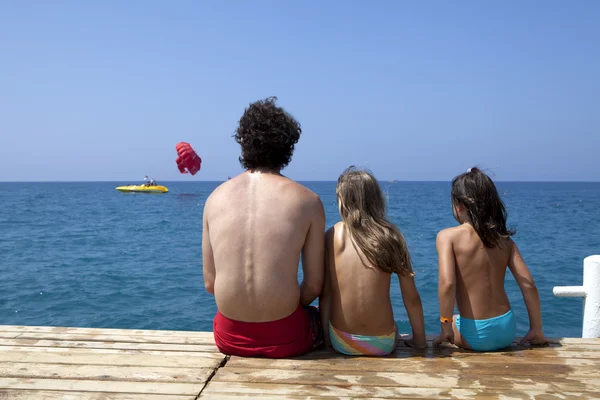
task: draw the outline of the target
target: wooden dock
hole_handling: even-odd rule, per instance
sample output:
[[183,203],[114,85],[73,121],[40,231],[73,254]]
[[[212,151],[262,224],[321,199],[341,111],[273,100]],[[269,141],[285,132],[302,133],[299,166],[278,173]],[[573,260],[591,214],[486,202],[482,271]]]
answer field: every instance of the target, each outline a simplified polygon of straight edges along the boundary
[[600,398],[600,339],[555,339],[550,347],[540,348],[514,346],[504,351],[492,353],[476,353],[450,348],[413,350],[400,345],[395,355],[388,358],[355,358],[339,356],[330,351],[321,350],[299,358],[276,360],[227,357],[217,352],[211,332],[156,331],[49,327],[0,326],[0,399],[70,400],[91,399],[153,400],[236,399],[244,398],[271,399],[279,398],[300,399],[323,397],[341,399],[359,398],[382,399],[392,398],[521,399],[587,399]]

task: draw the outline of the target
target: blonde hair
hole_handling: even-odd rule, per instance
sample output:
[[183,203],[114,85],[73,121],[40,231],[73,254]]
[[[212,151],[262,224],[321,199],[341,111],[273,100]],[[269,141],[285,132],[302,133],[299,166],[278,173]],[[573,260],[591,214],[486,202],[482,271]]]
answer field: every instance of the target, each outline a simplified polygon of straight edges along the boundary
[[342,173],[338,180],[336,191],[341,218],[355,248],[360,249],[371,265],[380,269],[385,272],[408,276],[414,276],[410,259],[410,255],[403,236],[399,229],[386,219],[386,201],[383,193],[375,177],[368,171],[351,166]]

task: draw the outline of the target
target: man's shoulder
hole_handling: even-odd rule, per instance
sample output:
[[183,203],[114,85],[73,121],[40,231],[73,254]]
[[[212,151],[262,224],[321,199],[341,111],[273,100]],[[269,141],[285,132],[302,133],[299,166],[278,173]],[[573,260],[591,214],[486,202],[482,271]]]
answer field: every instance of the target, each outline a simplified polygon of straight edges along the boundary
[[212,207],[212,204],[220,202],[226,200],[235,185],[234,179],[229,180],[224,182],[217,186],[209,195],[206,200],[204,205],[205,209]]
[[322,201],[319,195],[302,184],[297,182],[287,178],[284,184],[286,187],[286,191],[291,194],[297,200],[303,204],[312,207],[323,207]]
[[205,204],[207,204],[212,201],[216,198],[221,197],[222,193],[228,184],[228,182],[225,182],[219,185],[210,193],[205,202]]
[[297,192],[299,193],[297,194],[303,195],[309,197],[317,196],[318,197],[316,193],[311,190],[306,186],[300,183],[289,178],[285,177],[282,181],[282,185],[286,186],[289,190],[293,190]]
[[207,200],[217,198],[230,196],[232,192],[234,192],[238,190],[245,185],[247,179],[244,172],[238,175],[223,182],[216,187],[209,196]]

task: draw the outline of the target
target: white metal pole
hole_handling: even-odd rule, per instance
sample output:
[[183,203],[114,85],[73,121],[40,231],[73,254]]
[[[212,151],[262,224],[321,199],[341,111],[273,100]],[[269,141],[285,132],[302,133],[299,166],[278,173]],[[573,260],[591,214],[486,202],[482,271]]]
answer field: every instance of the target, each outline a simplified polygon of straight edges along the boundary
[[582,338],[600,338],[600,255],[593,255],[584,259],[583,286],[564,286],[554,287],[553,292],[555,296],[562,297],[583,297],[583,315]]
[[595,255],[584,258],[584,266],[583,281],[586,292],[586,296],[584,300],[583,327],[582,332],[582,338],[600,338],[600,255]]

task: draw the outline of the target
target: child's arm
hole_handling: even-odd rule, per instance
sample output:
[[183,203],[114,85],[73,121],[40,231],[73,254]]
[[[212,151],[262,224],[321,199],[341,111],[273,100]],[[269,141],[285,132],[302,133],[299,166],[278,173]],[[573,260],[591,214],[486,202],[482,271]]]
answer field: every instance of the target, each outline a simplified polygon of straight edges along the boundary
[[427,344],[425,332],[423,309],[421,299],[415,284],[414,278],[410,276],[405,276],[399,275],[399,281],[404,305],[407,312],[412,330],[412,339],[405,341],[406,345],[410,347],[421,348],[426,348]]
[[[453,320],[454,306],[456,298],[456,290],[455,257],[452,240],[452,231],[448,230],[443,230],[438,233],[436,240],[436,245],[438,256],[438,295],[440,306],[440,317],[444,317]],[[454,335],[452,323],[441,323],[442,331],[439,337],[434,343],[437,344],[447,340],[454,345]]]
[[331,296],[330,265],[330,254],[333,254],[333,249],[334,227],[331,227],[325,234],[325,269],[324,284],[322,292],[319,298],[319,311],[320,311],[324,342],[326,346],[330,347],[331,343],[329,333],[329,324],[331,313]]
[[534,344],[547,344],[548,342],[543,333],[542,329],[541,308],[538,290],[531,274],[522,257],[516,244],[511,239],[512,248],[508,266],[522,292],[528,313],[530,325],[530,329],[528,333],[522,340],[520,344],[527,342]]

